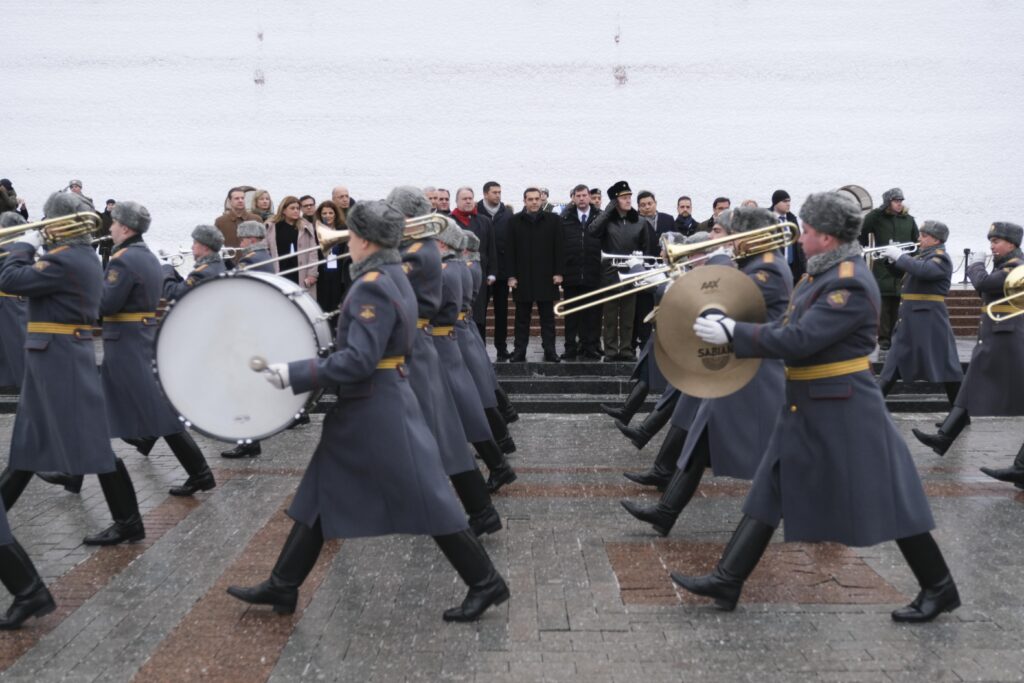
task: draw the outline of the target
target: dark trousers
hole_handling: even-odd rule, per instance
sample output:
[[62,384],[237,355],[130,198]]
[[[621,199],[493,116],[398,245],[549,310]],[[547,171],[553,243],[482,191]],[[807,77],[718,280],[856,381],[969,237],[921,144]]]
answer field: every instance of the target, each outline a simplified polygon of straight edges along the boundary
[[[488,297],[493,299],[494,319],[494,347],[500,351],[507,350],[508,322],[508,307],[509,291],[507,279],[498,279],[494,284],[487,287]],[[484,329],[485,321],[479,322],[482,338],[486,339]],[[484,310],[486,311],[487,298],[484,302]]]
[[888,296],[882,295],[881,299],[878,334],[879,341],[891,341],[892,333],[898,318],[898,313],[901,300],[901,296]]
[[[602,306],[593,306],[580,312],[564,317],[565,335],[564,341],[565,352],[569,354],[581,352],[600,353],[601,319]],[[596,290],[596,287],[581,287],[563,287],[565,300]]]
[[654,297],[653,292],[648,291],[637,294],[636,299],[636,306],[634,318],[634,323],[633,336],[631,346],[634,351],[644,348],[652,330],[652,323],[643,321],[654,308]]
[[514,352],[525,354],[529,342],[531,314],[534,303],[536,304],[540,318],[542,346],[545,352],[555,353],[555,329],[553,307],[553,301],[516,301]]
[[603,337],[606,357],[611,357],[630,354],[630,345],[632,337],[636,303],[636,295],[631,295],[607,302],[603,306]]

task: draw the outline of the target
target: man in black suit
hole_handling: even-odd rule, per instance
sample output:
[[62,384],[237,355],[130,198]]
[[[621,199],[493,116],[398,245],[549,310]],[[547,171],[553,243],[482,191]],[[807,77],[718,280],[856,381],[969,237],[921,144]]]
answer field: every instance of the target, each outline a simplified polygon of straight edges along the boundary
[[[657,201],[655,196],[651,191],[643,190],[638,195],[638,209],[642,222],[646,224],[648,232],[648,247],[646,255],[657,257],[660,253],[660,238],[664,233],[675,231],[674,219],[668,214],[657,211]],[[651,334],[652,324],[644,321],[654,306],[654,293],[652,289],[637,294],[631,349],[634,353],[643,348]]]
[[[772,211],[776,216],[778,222],[789,222],[799,225],[797,216],[790,211],[791,201],[790,195],[784,190],[775,190],[772,196]],[[785,257],[793,276],[794,283],[800,280],[806,269],[806,258],[799,242],[785,248]]]

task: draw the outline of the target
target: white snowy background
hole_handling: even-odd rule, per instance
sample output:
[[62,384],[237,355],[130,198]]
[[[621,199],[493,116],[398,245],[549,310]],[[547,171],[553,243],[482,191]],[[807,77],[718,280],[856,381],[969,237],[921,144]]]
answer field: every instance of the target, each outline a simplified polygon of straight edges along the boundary
[[36,218],[46,195],[77,176],[100,207],[107,197],[140,200],[154,215],[151,242],[186,245],[191,227],[219,215],[227,187],[243,183],[270,189],[275,201],[287,193],[327,198],[333,184],[346,184],[356,198],[378,198],[399,182],[453,188],[498,179],[515,205],[528,184],[548,185],[557,201],[578,181],[605,188],[620,178],[657,194],[661,210],[674,214],[675,197],[689,193],[702,220],[716,194],[768,203],[772,190],[785,187],[798,204],[807,193],[853,183],[867,187],[878,203],[883,189],[900,185],[915,217],[944,219],[953,230],[950,249],[985,248],[985,230],[994,219],[1024,222],[1024,196],[1021,192],[1024,4],[1005,0],[823,2],[819,0],[688,2],[423,1],[419,2],[235,1],[3,0],[3,95],[0,99],[0,175],[11,178]]

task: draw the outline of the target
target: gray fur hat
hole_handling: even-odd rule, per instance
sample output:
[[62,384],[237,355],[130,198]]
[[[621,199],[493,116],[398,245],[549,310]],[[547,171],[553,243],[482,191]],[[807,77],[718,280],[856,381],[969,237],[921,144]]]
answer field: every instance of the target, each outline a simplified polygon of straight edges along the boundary
[[926,220],[919,229],[920,232],[927,234],[942,242],[946,242],[949,235],[949,230],[946,224],[939,221],[931,220]]
[[44,215],[47,219],[69,215],[79,212],[90,212],[95,210],[91,202],[83,196],[72,192],[55,192],[49,196],[44,205]]
[[659,243],[664,244],[685,244],[685,238],[683,234],[675,231],[669,231],[662,234],[661,238],[659,239]]
[[454,220],[449,217],[445,217],[447,222],[447,227],[442,230],[435,238],[437,240],[445,244],[450,248],[457,251],[462,248],[462,230]]
[[464,236],[466,243],[463,248],[472,252],[477,252],[480,248],[480,240],[478,236],[471,231],[463,229]]
[[683,243],[688,245],[706,241],[710,240],[710,233],[706,231],[698,231],[686,237],[683,241]]
[[895,187],[884,192],[882,196],[882,204],[883,208],[888,207],[889,203],[894,200],[904,200],[905,198],[901,188]]
[[385,200],[408,218],[425,215],[431,212],[432,208],[430,203],[421,189],[407,185],[393,188]]
[[147,209],[143,206],[135,202],[129,201],[124,201],[119,203],[116,203],[110,214],[112,219],[117,221],[126,227],[138,233],[144,233],[149,229],[151,222],[151,218]]
[[402,213],[395,207],[383,200],[361,201],[353,206],[349,211],[346,218],[348,228],[357,235],[386,249],[397,249],[401,242],[405,225],[405,219]]
[[747,207],[740,207],[732,210],[731,228],[730,232],[734,233],[745,232],[769,226],[777,222],[775,216],[768,210],[763,208]]
[[214,226],[210,225],[197,225],[194,229],[191,234],[192,239],[197,242],[206,246],[215,252],[219,252],[224,244],[224,237],[220,230]]
[[0,214],[0,228],[6,228],[26,224],[27,220],[19,213],[15,211],[7,211]]
[[721,226],[727,234],[732,234],[734,231],[732,227],[734,209],[726,209],[720,213],[717,217],[714,218],[714,225]]
[[266,238],[266,230],[264,224],[258,221],[249,220],[239,223],[237,230],[237,236],[240,238],[255,238],[262,240]]
[[862,220],[861,208],[847,197],[836,192],[821,192],[809,195],[800,208],[799,216],[801,220],[817,231],[835,236],[842,242],[853,242],[860,235]]
[[1014,244],[1015,246],[1020,247],[1024,233],[1024,229],[1019,225],[1008,222],[994,222],[991,226],[988,232],[988,238],[998,237]]

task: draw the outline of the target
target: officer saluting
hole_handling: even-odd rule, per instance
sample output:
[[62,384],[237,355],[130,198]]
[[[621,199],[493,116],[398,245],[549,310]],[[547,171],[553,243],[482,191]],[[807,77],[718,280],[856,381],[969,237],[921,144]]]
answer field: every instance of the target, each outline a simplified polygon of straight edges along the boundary
[[928,220],[919,228],[918,253],[910,256],[891,244],[881,252],[896,270],[905,273],[901,289],[901,300],[897,323],[892,334],[892,344],[879,378],[882,393],[885,397],[900,378],[904,382],[923,381],[943,383],[951,406],[956,398],[963,375],[945,302],[950,287],[953,265],[944,245],[950,232],[944,223]]
[[[914,435],[938,455],[944,455],[968,422],[970,416],[1007,416],[1024,415],[1024,398],[1019,389],[1024,383],[1024,366],[1018,361],[1024,354],[1024,317],[1017,317],[1001,322],[995,322],[985,312],[986,305],[1003,297],[1003,285],[1010,272],[1024,262],[1020,247],[1024,229],[1018,225],[1006,222],[996,222],[991,225],[988,235],[993,258],[993,272],[987,273],[983,255],[979,253],[967,267],[967,275],[982,301],[980,329],[967,372],[953,406],[935,435],[913,429]],[[1010,313],[1015,309],[1005,304],[995,308],[997,313]]]
[[[781,319],[769,324],[740,323],[717,314],[697,319],[693,330],[704,342],[723,345],[732,342],[737,357],[781,358],[786,361],[786,400],[744,506],[744,516],[712,574],[699,578],[672,573],[673,581],[695,594],[714,598],[719,608],[734,609],[745,581],[756,566],[781,518],[785,518],[786,541],[836,542],[852,546],[868,546],[894,539],[923,589],[911,604],[892,613],[895,621],[924,622],[961,605],[958,592],[941,553],[930,532],[934,524],[926,496],[908,450],[892,422],[870,370],[869,355],[875,347],[880,296],[878,286],[862,258],[857,238],[861,225],[860,208],[835,192],[811,194],[799,211],[804,230],[800,242],[808,258],[807,272],[797,285],[789,307]],[[857,415],[870,429],[859,428],[848,416]]]
[[238,225],[237,233],[240,240],[240,247],[244,250],[241,258],[237,260],[237,267],[260,272],[274,273],[274,263],[267,263],[272,257],[266,242],[266,232],[264,224],[258,221],[244,221]]
[[150,226],[150,215],[146,208],[134,202],[118,202],[112,212],[111,235],[114,247],[105,275],[101,311],[103,319],[104,358],[101,371],[107,404],[111,437],[124,439],[146,454],[151,449],[158,436],[162,436],[188,475],[186,483],[170,490],[171,495],[184,496],[214,488],[214,477],[200,449],[176,417],[161,392],[151,369],[157,319],[155,311],[161,297],[163,275],[159,261],[143,241],[143,235]]
[[[72,475],[97,474],[114,523],[103,532],[83,539],[86,545],[110,545],[144,539],[145,533],[132,483],[125,465],[111,450],[104,397],[95,362],[92,328],[99,314],[103,282],[102,270],[88,235],[68,238],[53,246],[35,263],[35,254],[43,239],[38,231],[32,231],[11,246],[0,267],[0,291],[29,297],[29,314],[25,376],[12,435],[9,466],[0,477],[0,487],[5,509],[11,508],[35,472],[63,472]],[[45,216],[52,218],[93,209],[85,199],[74,193],[54,193],[45,204]]]
[[197,225],[191,235],[193,240],[192,253],[196,260],[193,271],[183,280],[171,264],[163,264],[164,277],[163,296],[169,300],[176,300],[192,288],[205,280],[212,279],[226,272],[225,265],[219,253],[224,244],[224,237],[220,230],[211,225]]
[[326,358],[269,364],[266,378],[277,387],[300,393],[320,386],[338,389],[337,407],[326,414],[321,438],[287,513],[296,521],[269,579],[253,588],[229,587],[228,593],[248,603],[272,605],[277,613],[293,613],[300,587],[320,554],[324,538],[353,538],[401,533],[430,534],[470,588],[462,605],[444,612],[445,621],[475,621],[489,606],[506,601],[510,592],[480,542],[470,530],[445,475],[437,449],[407,378],[405,361],[417,332],[417,299],[403,271],[398,249],[404,229],[404,216],[383,201],[365,201],[353,206],[348,215],[353,284],[341,305],[337,333],[337,350]]

